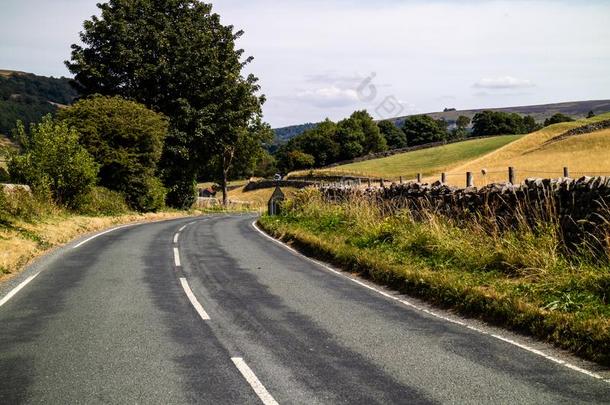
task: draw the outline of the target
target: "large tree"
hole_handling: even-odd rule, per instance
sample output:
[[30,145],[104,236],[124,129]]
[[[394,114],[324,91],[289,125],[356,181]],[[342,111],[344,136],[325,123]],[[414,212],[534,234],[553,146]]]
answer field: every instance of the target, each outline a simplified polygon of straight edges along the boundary
[[58,114],[58,118],[65,121],[80,134],[80,142],[100,165],[99,179],[102,186],[123,193],[131,208],[141,211],[155,211],[163,206],[165,193],[157,177],[157,165],[160,159],[168,125],[166,119],[163,115],[150,110],[141,104],[118,97],[95,96],[90,98],[81,100],[69,107],[61,110]]
[[378,126],[382,135],[383,135],[386,140],[387,144],[390,149],[396,149],[403,148],[407,146],[407,138],[404,132],[399,128],[390,120],[386,120],[378,122]]
[[85,22],[81,38],[84,46],[72,45],[72,59],[66,64],[75,77],[76,86],[82,94],[118,95],[138,101],[170,118],[171,125],[162,160],[163,177],[169,189],[168,203],[180,207],[190,206],[194,198],[193,188],[198,173],[207,161],[215,157],[224,162],[224,171],[234,162],[235,144],[260,113],[263,98],[256,95],[259,88],[255,76],[242,77],[242,70],[253,58],[242,59],[243,50],[237,48],[235,42],[243,33],[221,23],[219,15],[212,12],[212,6],[196,0],[112,0],[99,6],[102,15]]
[[425,115],[416,115],[407,117],[404,122],[402,127],[407,139],[408,145],[413,146],[446,140],[448,136],[446,122],[440,120],[436,120],[429,116]]

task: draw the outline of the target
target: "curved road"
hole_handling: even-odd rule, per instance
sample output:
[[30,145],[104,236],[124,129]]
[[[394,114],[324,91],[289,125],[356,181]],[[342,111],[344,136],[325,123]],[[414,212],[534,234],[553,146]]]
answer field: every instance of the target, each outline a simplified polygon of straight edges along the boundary
[[299,256],[261,234],[252,225],[254,216],[210,216],[125,227],[74,243],[40,260],[21,277],[31,281],[9,299],[6,285],[0,294],[0,403],[62,403],[257,404],[490,403],[610,403],[610,384],[494,337],[407,306]]

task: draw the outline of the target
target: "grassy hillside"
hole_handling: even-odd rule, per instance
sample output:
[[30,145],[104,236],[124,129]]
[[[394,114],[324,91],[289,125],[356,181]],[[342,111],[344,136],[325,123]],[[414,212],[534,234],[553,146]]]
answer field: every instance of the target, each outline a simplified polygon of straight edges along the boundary
[[[331,170],[337,172],[359,174],[374,177],[382,177],[386,179],[397,179],[400,175],[405,179],[414,179],[419,172],[426,176],[442,172],[461,163],[465,162],[493,151],[520,138],[522,135],[507,135],[467,141],[405,153],[378,159],[338,166]],[[326,173],[330,170],[322,170]]]
[[56,78],[33,75],[28,73],[0,70],[0,134],[8,135],[15,126],[16,120],[21,120],[27,125],[33,122],[39,121],[42,116],[56,111],[59,106],[71,103],[77,95],[76,91],[70,86],[68,78]]
[[[610,119],[610,112],[590,119],[585,119],[574,122],[557,124],[525,136],[518,140],[486,155],[461,165],[456,165],[450,172],[455,173],[464,173],[468,171],[475,173],[475,185],[481,185],[494,181],[505,181],[507,176],[506,172],[509,166],[515,167],[518,181],[522,180],[527,177],[560,177],[564,166],[569,167],[571,176],[576,177],[584,175],[610,175],[610,129],[583,135],[574,136],[553,142],[548,142],[569,130],[589,123]],[[453,180],[460,186],[464,179],[451,176],[449,180]],[[481,169],[486,169],[488,173],[484,178],[481,174]]]

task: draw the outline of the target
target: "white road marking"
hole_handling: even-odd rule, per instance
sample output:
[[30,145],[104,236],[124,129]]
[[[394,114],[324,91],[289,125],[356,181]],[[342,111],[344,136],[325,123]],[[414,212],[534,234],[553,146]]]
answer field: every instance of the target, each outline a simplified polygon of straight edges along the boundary
[[202,319],[206,321],[211,319],[207,313],[199,302],[194,295],[185,277],[180,279],[181,284],[189,300],[195,309]]
[[33,280],[40,274],[40,272],[30,277],[29,277],[15,288],[8,293],[4,298],[0,300],[0,307],[4,305],[7,302],[22,289]]
[[263,404],[268,405],[279,405],[276,401],[266,389],[250,368],[243,359],[244,358],[236,357],[231,358],[231,359],[242,375],[250,385],[261,400]]
[[547,359],[551,361],[594,378],[610,383],[610,379],[604,379],[604,377],[596,373],[584,369],[544,353],[538,350],[510,339],[483,330],[465,323],[445,316],[412,303],[408,301],[389,294],[370,285],[347,275],[330,267],[324,263],[304,255],[295,249],[267,234],[258,227],[255,220],[252,225],[260,234],[288,250],[297,256],[305,259],[323,268],[324,269],[364,287],[392,300],[399,302],[404,305],[451,323],[459,325],[482,334],[490,336],[500,340]]
[[187,224],[183,226],[177,231],[180,232],[181,232],[189,225]]
[[75,249],[96,238],[103,235],[119,229],[135,225],[137,224],[126,224],[128,225],[124,225],[113,228],[99,233],[88,238],[74,246],[73,249]]
[[180,233],[176,233],[174,236],[173,242],[174,244],[178,244],[178,240]]
[[175,266],[177,267],[181,267],[180,257],[179,253],[178,248],[174,247],[173,249],[175,262]]

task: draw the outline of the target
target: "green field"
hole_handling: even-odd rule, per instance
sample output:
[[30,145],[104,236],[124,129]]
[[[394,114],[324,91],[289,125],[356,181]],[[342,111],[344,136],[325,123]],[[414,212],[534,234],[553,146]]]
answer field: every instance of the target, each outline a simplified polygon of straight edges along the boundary
[[489,153],[522,137],[522,135],[507,135],[467,141],[400,154],[384,158],[343,165],[332,169],[341,172],[367,175],[389,179],[395,179],[401,176],[406,179],[414,178],[419,172],[425,176],[440,173],[453,167]]

